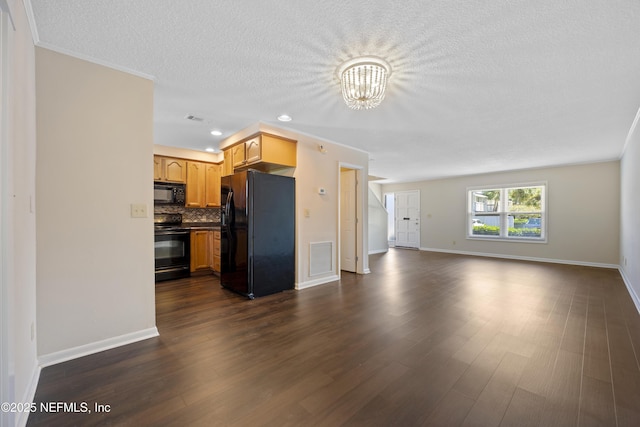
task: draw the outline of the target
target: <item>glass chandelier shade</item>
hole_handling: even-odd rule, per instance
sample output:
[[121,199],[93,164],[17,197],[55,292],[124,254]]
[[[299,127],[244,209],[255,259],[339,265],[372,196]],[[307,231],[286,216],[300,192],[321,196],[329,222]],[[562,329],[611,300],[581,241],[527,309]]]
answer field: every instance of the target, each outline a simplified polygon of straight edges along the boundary
[[338,76],[341,82],[342,93],[344,100],[348,107],[358,110],[374,108],[379,105],[384,98],[388,78],[391,73],[391,67],[387,62],[379,58],[367,56],[355,58],[348,61],[341,65],[338,70]]

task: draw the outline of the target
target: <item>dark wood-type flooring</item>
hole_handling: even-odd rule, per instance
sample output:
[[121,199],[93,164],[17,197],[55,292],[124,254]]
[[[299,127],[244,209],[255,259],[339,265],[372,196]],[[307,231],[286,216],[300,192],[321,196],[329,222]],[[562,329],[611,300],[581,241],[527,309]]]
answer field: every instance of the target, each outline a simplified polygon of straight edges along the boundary
[[158,337],[42,369],[35,402],[86,402],[90,410],[97,403],[110,406],[110,413],[32,413],[29,426],[113,425],[146,426],[422,426],[640,426],[640,317],[617,270],[464,256],[392,249],[389,253],[370,256],[371,275],[343,274],[341,281],[299,291],[290,291],[250,301],[220,288],[216,279],[207,276],[157,284]]

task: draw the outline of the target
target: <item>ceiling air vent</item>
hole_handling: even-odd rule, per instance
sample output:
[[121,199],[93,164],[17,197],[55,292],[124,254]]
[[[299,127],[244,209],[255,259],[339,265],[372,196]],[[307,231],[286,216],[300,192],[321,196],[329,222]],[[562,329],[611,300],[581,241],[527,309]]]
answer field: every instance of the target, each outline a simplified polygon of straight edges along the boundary
[[202,122],[205,120],[201,117],[200,117],[192,115],[188,115],[184,117],[189,120],[198,122]]

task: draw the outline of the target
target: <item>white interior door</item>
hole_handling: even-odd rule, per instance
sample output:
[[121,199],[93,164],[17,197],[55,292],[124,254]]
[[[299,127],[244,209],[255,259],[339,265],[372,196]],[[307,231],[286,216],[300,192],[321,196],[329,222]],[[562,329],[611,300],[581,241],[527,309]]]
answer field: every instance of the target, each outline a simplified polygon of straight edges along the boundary
[[419,190],[411,190],[413,191],[395,192],[395,213],[396,235],[396,246],[412,248],[420,248],[420,194]]
[[356,231],[357,227],[356,214],[356,170],[352,169],[343,169],[341,172],[341,177],[340,218],[340,269],[351,272],[356,272],[357,250],[357,236]]

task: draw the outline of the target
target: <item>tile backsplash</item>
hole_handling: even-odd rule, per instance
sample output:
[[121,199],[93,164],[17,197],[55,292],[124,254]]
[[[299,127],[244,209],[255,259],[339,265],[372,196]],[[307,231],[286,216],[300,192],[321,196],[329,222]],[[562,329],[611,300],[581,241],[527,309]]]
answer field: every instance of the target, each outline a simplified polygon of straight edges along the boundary
[[183,222],[220,222],[221,214],[221,208],[186,208],[182,206],[161,206],[157,207],[154,207],[154,213],[181,213]]

